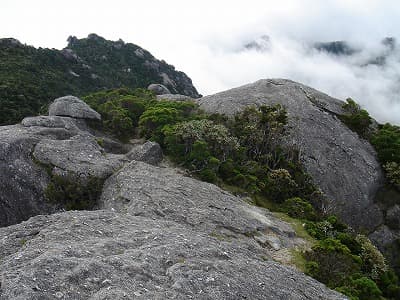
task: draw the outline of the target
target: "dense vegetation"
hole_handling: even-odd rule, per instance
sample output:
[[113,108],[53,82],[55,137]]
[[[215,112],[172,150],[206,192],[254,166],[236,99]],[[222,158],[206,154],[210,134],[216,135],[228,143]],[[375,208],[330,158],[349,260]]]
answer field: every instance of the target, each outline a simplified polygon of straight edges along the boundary
[[48,201],[59,204],[66,210],[89,210],[93,209],[99,200],[104,182],[104,179],[93,177],[89,177],[83,181],[82,180],[78,180],[72,176],[66,177],[52,174],[50,182],[45,191],[45,195]]
[[352,99],[348,98],[343,106],[345,113],[340,116],[341,120],[352,130],[356,132],[359,135],[364,138],[368,138],[371,134],[371,130],[370,126],[372,123],[372,119],[367,111],[363,109]]
[[198,96],[196,89],[192,86],[191,81],[184,73],[175,71],[174,67],[156,59],[148,52],[138,46],[121,41],[111,42],[93,34],[82,40],[70,36],[68,47],[63,50],[36,48],[24,45],[13,39],[0,39],[0,125],[16,123],[26,116],[35,115],[47,106],[49,102],[58,97],[70,94],[82,96],[95,91],[126,86],[132,88],[144,88],[153,83],[163,83],[165,75],[175,84],[166,84],[171,91],[192,96]]
[[[316,241],[314,246],[304,254],[307,274],[354,299],[400,299],[400,293],[397,276],[388,267],[382,255],[365,236],[357,234],[333,216],[324,215],[319,208],[322,200],[321,192],[317,190],[303,170],[297,149],[293,147],[283,147],[281,142],[285,135],[287,117],[285,109],[281,105],[270,106],[250,107],[231,118],[220,115],[206,115],[192,102],[155,101],[155,97],[143,90],[134,90],[120,89],[112,91],[105,91],[90,95],[84,99],[103,116],[103,129],[112,133],[124,140],[136,134],[158,142],[172,161],[185,168],[193,175],[203,180],[217,184],[238,194],[250,196],[256,204],[286,213],[304,223],[307,231]],[[348,119],[355,115],[355,121],[349,120],[361,134],[366,133],[362,126],[369,126],[369,119],[365,122],[364,113],[359,109],[349,110]],[[389,135],[396,131],[390,126],[390,134],[383,130],[389,130],[386,125],[375,135],[377,148],[383,143],[378,137]],[[388,158],[393,158],[392,151]],[[389,147],[393,146],[391,141]]]
[[375,135],[371,138],[371,142],[374,146],[378,154],[378,157],[382,164],[386,172],[387,177],[390,184],[391,184],[400,191],[400,127],[389,124],[386,124],[381,126]]
[[362,137],[370,141],[370,142],[374,147],[377,152],[379,160],[385,171],[388,183],[400,191],[400,127],[388,123],[383,125],[379,125],[377,129],[371,128],[372,120],[367,111],[363,109],[353,100],[350,97],[343,106],[345,113],[340,118],[350,129],[354,131]]

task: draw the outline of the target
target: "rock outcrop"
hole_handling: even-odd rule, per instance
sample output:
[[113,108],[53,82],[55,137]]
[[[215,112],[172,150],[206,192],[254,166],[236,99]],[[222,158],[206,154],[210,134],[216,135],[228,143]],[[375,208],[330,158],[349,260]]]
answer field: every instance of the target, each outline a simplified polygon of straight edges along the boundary
[[[84,182],[88,177],[94,177],[104,179],[108,177],[128,160],[123,154],[118,155],[106,152],[98,143],[96,138],[90,131],[82,117],[89,117],[96,116],[96,112],[81,104],[81,100],[66,101],[62,106],[64,117],[58,116],[42,116],[25,118],[20,124],[1,127],[0,136],[0,226],[5,226],[21,222],[35,215],[52,213],[59,209],[59,206],[46,200],[44,194],[52,175],[67,176],[72,176]],[[80,110],[84,113],[76,113]],[[72,117],[78,115],[78,119]],[[69,102],[72,107],[68,107]]]
[[374,200],[375,193],[383,181],[383,175],[373,147],[366,141],[362,139],[339,120],[337,115],[343,113],[342,108],[343,102],[301,84],[288,80],[274,79],[272,80],[261,80],[254,83],[202,98],[198,100],[201,108],[208,112],[232,115],[247,106],[254,105],[268,105],[280,103],[286,107],[289,119],[289,135],[284,139],[287,144],[297,146],[301,153],[303,162],[307,172],[311,175],[316,185],[321,188],[328,200],[323,207],[326,211],[338,214],[341,218],[354,228],[371,232],[383,223],[383,214]]
[[49,106],[49,116],[68,116],[73,118],[86,119],[90,119],[101,120],[101,115],[92,109],[84,102],[78,98],[73,96],[65,96],[57,99]]
[[38,216],[20,224],[0,229],[0,274],[1,278],[0,299],[158,299],[299,299],[347,299],[312,279],[265,257],[264,250],[249,238],[220,238],[190,227],[158,217],[153,219],[145,217],[106,211],[93,211],[91,212],[66,212],[49,216]]

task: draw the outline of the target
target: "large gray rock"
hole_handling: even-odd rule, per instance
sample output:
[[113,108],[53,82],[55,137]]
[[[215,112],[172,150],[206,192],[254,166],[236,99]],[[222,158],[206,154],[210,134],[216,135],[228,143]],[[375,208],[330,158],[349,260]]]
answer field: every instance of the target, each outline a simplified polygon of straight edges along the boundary
[[375,193],[383,181],[383,175],[373,147],[366,141],[362,139],[339,120],[337,115],[343,113],[342,108],[343,102],[301,84],[292,81],[279,79],[261,80],[254,83],[202,98],[198,100],[201,108],[208,112],[232,115],[249,105],[269,105],[279,103],[285,106],[288,112],[289,120],[289,135],[285,139],[286,144],[294,144],[300,149],[304,166],[315,182],[325,194],[328,200],[323,208],[329,213],[336,213],[351,226],[371,232],[383,222],[382,212],[374,201]]
[[171,94],[171,93],[167,87],[161,84],[150,84],[147,89],[154,92],[156,95]]
[[65,96],[60,98],[55,99],[53,103],[49,107],[49,116],[64,116],[76,118],[81,119],[90,119],[101,120],[101,115],[92,109],[84,102],[78,98],[73,96]]
[[94,137],[87,133],[82,133],[66,140],[59,140],[43,139],[34,147],[33,155],[39,162],[53,166],[53,171],[59,175],[71,175],[83,179],[90,177],[106,178],[119,168],[127,161],[123,155],[109,154],[104,152],[103,148],[98,144]]
[[54,208],[44,200],[43,194],[49,180],[46,172],[31,160],[31,153],[35,144],[40,140],[40,135],[36,134],[28,128],[18,125],[13,126],[8,126],[0,127],[0,227],[16,223],[29,218],[29,217],[37,214],[54,212]]
[[274,254],[273,245],[269,242],[275,239],[283,247],[292,247],[299,241],[295,238],[296,234],[288,224],[272,216],[270,212],[246,203],[236,197],[212,184],[196,180],[179,174],[177,170],[152,166],[142,162],[132,161],[110,177],[105,183],[99,204],[99,208],[123,212],[137,216],[143,216],[149,218],[166,219],[207,233],[225,238],[239,237],[243,235],[252,236]]
[[133,160],[145,162],[153,165],[157,165],[158,164],[162,161],[163,157],[163,153],[159,143],[149,141],[141,145],[139,145],[135,147],[129,152],[126,155],[129,160]]
[[288,267],[283,266],[265,257],[264,249],[245,236],[239,238],[222,240],[208,234],[177,223],[158,218],[153,219],[104,211],[68,212],[47,216],[38,216],[20,224],[0,229],[0,299],[132,299],[291,299],[295,300],[308,299],[347,299],[343,296],[330,290],[320,283]]
[[55,204],[49,203],[44,196],[44,192],[51,179],[42,164],[47,164],[56,175],[75,175],[81,179],[91,176],[105,178],[110,175],[126,161],[125,156],[106,153],[98,144],[95,137],[90,134],[84,121],[68,117],[50,116],[40,116],[25,119],[18,125],[0,127],[0,226],[5,226],[23,221],[34,215],[52,213],[59,207]]

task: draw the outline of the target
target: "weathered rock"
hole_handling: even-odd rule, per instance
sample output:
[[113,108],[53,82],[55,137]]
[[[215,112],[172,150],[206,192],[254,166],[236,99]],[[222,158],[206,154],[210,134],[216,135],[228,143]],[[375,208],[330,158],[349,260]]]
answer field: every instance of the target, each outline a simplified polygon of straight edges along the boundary
[[145,162],[153,165],[157,165],[158,164],[162,161],[163,157],[163,153],[161,148],[159,144],[154,142],[149,141],[141,145],[135,147],[128,153],[126,155],[129,160],[133,160]]
[[52,213],[58,209],[58,205],[47,201],[44,196],[44,192],[50,181],[49,175],[41,163],[49,164],[55,174],[62,175],[68,175],[72,174],[82,179],[88,176],[96,176],[104,178],[110,175],[126,161],[125,156],[106,153],[98,144],[95,137],[90,134],[84,120],[55,116],[42,116],[38,117],[25,118],[21,125],[5,126],[0,128],[0,226],[5,226],[23,221],[34,215]]
[[156,95],[171,94],[171,93],[167,87],[161,84],[150,84],[147,89],[154,92]]
[[41,163],[50,165],[54,167],[57,175],[74,175],[81,179],[85,179],[89,177],[106,178],[119,168],[126,160],[123,155],[109,154],[104,152],[92,135],[82,133],[67,140],[59,140],[43,139],[34,148],[33,156]]
[[185,95],[175,94],[164,94],[160,95],[157,95],[157,99],[159,100],[163,100],[180,101],[193,101],[193,98]]
[[44,190],[48,183],[48,177],[45,171],[33,162],[31,158],[31,152],[34,146],[40,139],[37,135],[33,134],[30,129],[19,125],[1,127],[0,132],[0,226],[5,226],[25,220],[34,215],[53,212],[54,208],[45,201],[43,195]]
[[92,109],[84,102],[78,98],[73,96],[65,96],[60,98],[55,99],[53,103],[49,107],[49,116],[64,116],[76,118],[81,119],[90,119],[101,120],[101,115]]
[[74,133],[78,133],[81,129],[86,130],[87,128],[86,124],[81,120],[71,119],[70,117],[50,116],[39,116],[35,117],[30,117],[24,118],[21,122],[22,125],[26,127],[34,127],[57,128],[61,128],[65,129]]
[[150,218],[161,218],[169,220],[219,236],[228,237],[273,232],[281,239],[281,244],[289,247],[296,243],[295,232],[288,224],[277,219],[268,211],[248,204],[236,197],[214,185],[183,176],[173,169],[156,167],[142,162],[133,161],[106,180],[101,198],[98,206],[103,209],[110,209],[134,215],[144,216]]
[[288,112],[289,122],[289,134],[285,141],[289,144],[296,145],[302,153],[302,160],[307,171],[329,200],[324,208],[328,212],[336,213],[351,226],[371,232],[378,226],[383,223],[383,215],[379,208],[374,202],[374,196],[383,179],[383,175],[374,150],[372,146],[349,129],[337,118],[337,114],[343,113],[342,108],[343,102],[301,84],[288,80],[274,79],[272,80],[261,80],[254,83],[202,98],[198,100],[201,108],[209,112],[231,115],[250,105],[269,105],[279,103],[285,106]]
[[90,212],[66,212],[49,216],[38,216],[20,224],[0,229],[0,274],[1,280],[0,299],[112,299],[304,299],[347,299],[305,275],[270,260],[265,260],[263,249],[246,237],[230,240],[220,240],[207,234],[173,222],[103,211]]

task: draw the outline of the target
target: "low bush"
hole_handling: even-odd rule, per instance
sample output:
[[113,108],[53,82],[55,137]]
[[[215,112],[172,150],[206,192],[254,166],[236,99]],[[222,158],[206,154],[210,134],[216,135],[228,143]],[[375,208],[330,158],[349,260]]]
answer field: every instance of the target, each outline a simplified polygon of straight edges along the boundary
[[45,190],[45,196],[48,201],[59,205],[67,210],[90,210],[94,208],[101,194],[102,188],[104,183],[103,179],[92,177],[87,178],[84,183],[71,176],[69,177],[65,177],[57,175],[52,175],[50,182]]
[[367,111],[363,109],[352,99],[348,98],[343,106],[345,114],[340,116],[341,120],[352,130],[362,137],[367,139],[371,133],[370,125],[372,124],[372,119]]

